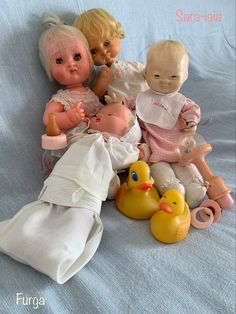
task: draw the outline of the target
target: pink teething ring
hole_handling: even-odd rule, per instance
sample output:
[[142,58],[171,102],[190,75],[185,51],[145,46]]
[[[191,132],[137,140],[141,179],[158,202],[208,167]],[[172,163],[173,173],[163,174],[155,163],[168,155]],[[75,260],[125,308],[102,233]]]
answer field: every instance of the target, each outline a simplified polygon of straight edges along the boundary
[[[221,209],[219,205],[215,201],[211,200],[205,200],[201,203],[200,207],[195,208],[191,213],[191,225],[196,228],[201,229],[207,228],[210,225],[218,220],[221,216]],[[201,221],[197,219],[197,215],[198,213],[203,221]]]
[[[214,220],[214,216],[212,210],[206,207],[198,207],[194,209],[193,209],[191,213],[191,225],[196,228],[199,229],[204,229],[208,227],[212,224]],[[197,219],[197,214],[199,213],[204,212],[205,214],[204,221],[201,221]],[[206,217],[206,221],[205,219]]]
[[[209,208],[212,211],[214,220],[213,219],[213,223],[217,221],[218,221],[221,216],[221,209],[219,205],[216,201],[207,199],[202,202],[200,206],[203,207]],[[202,211],[199,213],[201,218],[205,221],[209,219],[208,216],[208,214],[204,211]]]

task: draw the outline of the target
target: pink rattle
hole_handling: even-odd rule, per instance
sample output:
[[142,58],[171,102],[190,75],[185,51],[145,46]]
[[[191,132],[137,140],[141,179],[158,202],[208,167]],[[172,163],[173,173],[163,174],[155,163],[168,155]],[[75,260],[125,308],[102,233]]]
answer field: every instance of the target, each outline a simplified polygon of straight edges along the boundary
[[186,136],[181,147],[185,146],[184,152],[180,150],[180,154],[179,163],[184,166],[191,163],[195,164],[208,186],[207,192],[208,198],[217,202],[221,208],[228,208],[233,205],[234,201],[227,186],[225,184],[223,179],[219,176],[214,176],[211,170],[205,161],[204,157],[212,150],[212,146],[209,144],[204,144],[198,147],[195,146],[195,142],[193,137]]

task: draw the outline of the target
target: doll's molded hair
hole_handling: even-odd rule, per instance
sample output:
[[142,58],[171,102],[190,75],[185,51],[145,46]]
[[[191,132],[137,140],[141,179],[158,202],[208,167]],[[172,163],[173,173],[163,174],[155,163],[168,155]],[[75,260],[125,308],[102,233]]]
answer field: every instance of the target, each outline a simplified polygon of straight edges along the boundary
[[73,45],[73,40],[76,38],[80,40],[85,46],[90,64],[90,69],[92,69],[93,63],[89,48],[87,41],[85,37],[80,30],[72,26],[65,25],[57,16],[53,14],[44,15],[42,19],[42,25],[43,31],[39,39],[38,45],[39,49],[39,54],[41,62],[50,80],[54,80],[51,75],[50,63],[50,59],[53,53],[55,53],[61,49]]
[[81,31],[85,36],[89,36],[93,35],[93,30],[94,28],[101,34],[102,38],[106,39],[107,37],[124,39],[125,35],[123,28],[120,22],[119,22],[111,15],[106,11],[104,9],[98,8],[94,8],[96,9],[91,9],[84,12],[75,18],[73,25]]
[[167,53],[171,55],[175,58],[184,58],[184,59],[186,63],[186,71],[188,71],[189,56],[187,51],[185,47],[179,42],[174,40],[161,40],[161,41],[154,43],[148,51],[147,56],[147,64],[154,61],[154,62],[158,60],[158,53],[162,52],[163,53]]

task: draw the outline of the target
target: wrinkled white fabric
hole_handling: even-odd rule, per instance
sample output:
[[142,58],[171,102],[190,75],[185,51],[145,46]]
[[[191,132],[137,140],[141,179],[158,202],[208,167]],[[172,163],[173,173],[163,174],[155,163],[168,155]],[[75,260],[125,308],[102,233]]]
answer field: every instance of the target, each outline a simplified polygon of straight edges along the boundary
[[[85,265],[92,257],[97,249],[101,239],[103,230],[103,226],[99,216],[92,211],[85,208],[70,208],[40,201],[36,201],[25,206],[11,219],[0,223],[0,250],[20,262],[29,265],[39,271],[49,276],[54,280],[61,284],[65,282],[69,279]],[[96,201],[97,211],[101,208],[101,202]]]
[[150,89],[146,91],[139,93],[136,100],[136,111],[139,118],[143,121],[147,123],[153,124],[159,127],[166,129],[172,129],[175,125],[182,109],[185,103],[186,97],[179,93],[161,94],[153,91]]
[[133,144],[127,143],[111,137],[106,141],[100,133],[93,134],[81,134],[75,143],[71,145],[66,152],[57,163],[48,179],[44,181],[44,186],[39,195],[39,200],[25,206],[12,218],[6,221],[0,222],[0,251],[23,263],[27,264],[39,271],[49,276],[57,282],[61,284],[65,282],[81,269],[92,258],[98,247],[102,237],[103,227],[100,215],[102,200],[106,199],[110,182],[114,174],[113,169],[128,167],[130,163],[137,160],[139,151]]
[[107,92],[111,97],[114,93],[118,96],[136,96],[140,91],[144,91],[148,89],[148,86],[144,78],[144,70],[145,66],[139,62],[123,61],[116,61],[111,65],[112,73],[112,80],[109,84]]

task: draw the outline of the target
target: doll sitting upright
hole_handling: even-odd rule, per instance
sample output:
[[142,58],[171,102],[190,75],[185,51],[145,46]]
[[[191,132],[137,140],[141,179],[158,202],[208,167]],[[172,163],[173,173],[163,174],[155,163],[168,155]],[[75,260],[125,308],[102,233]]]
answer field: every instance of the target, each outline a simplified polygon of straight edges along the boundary
[[50,80],[54,80],[64,87],[64,89],[60,89],[51,99],[46,106],[43,118],[43,123],[47,126],[50,113],[54,114],[58,127],[66,131],[79,125],[84,118],[93,116],[102,106],[97,96],[89,89],[83,85],[86,80],[89,76],[93,67],[93,63],[87,41],[82,33],[74,27],[63,24],[57,16],[51,14],[43,18],[43,24],[44,30],[39,40],[39,53],[42,64]]
[[125,34],[121,24],[111,15],[103,9],[95,8],[81,13],[74,21],[74,26],[81,30],[87,39],[93,60],[96,67],[94,75],[90,80],[89,85],[96,95],[100,97],[106,94],[112,96],[114,92],[118,96],[125,96],[128,103],[134,106],[134,99],[140,91],[148,90],[148,87],[144,78],[144,65],[137,62],[123,61],[119,61],[116,59],[120,52],[120,42],[125,36]]
[[195,133],[197,125],[200,119],[200,109],[198,105],[191,100],[180,93],[179,90],[188,77],[188,71],[189,57],[185,48],[178,42],[171,40],[166,40],[155,43],[149,50],[147,56],[147,62],[145,72],[145,77],[150,89],[144,92],[140,92],[137,98],[136,105],[137,115],[139,118],[144,140],[150,147],[151,153],[149,160],[151,164],[151,172],[155,182],[155,186],[162,195],[168,190],[173,189],[179,190],[185,196],[186,200],[190,207],[194,207],[198,205],[204,197],[206,193],[206,189],[202,178],[196,167],[192,163],[188,166],[183,167],[178,164],[179,156],[176,149],[177,144],[182,138],[184,133]]

